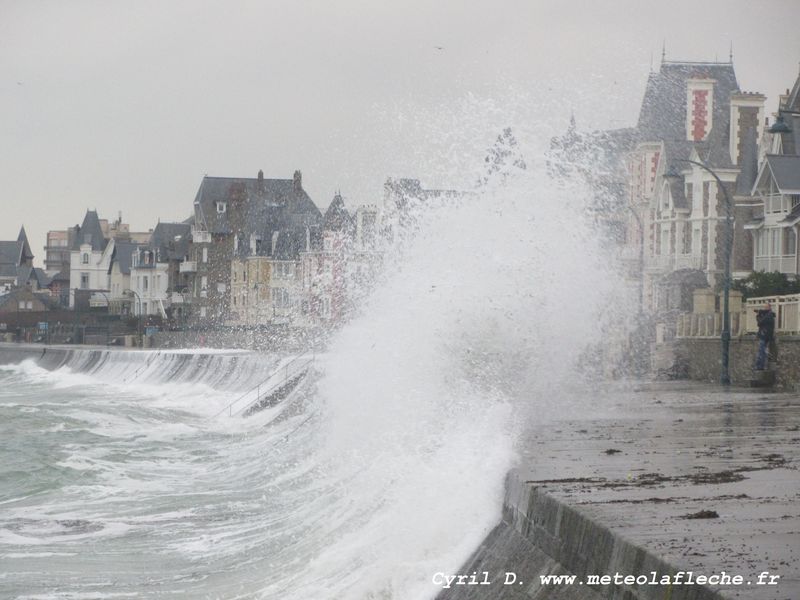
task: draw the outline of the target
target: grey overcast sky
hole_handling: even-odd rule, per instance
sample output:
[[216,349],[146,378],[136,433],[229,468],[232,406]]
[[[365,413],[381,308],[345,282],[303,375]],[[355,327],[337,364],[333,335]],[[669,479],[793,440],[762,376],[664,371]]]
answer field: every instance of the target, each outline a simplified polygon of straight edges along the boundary
[[415,176],[429,187],[466,187],[473,181],[471,172],[503,125],[543,139],[564,129],[573,110],[580,129],[619,127],[634,124],[651,62],[657,69],[664,39],[668,60],[727,60],[731,42],[740,88],[767,94],[769,113],[776,109],[777,95],[796,80],[800,58],[800,0],[623,0],[572,2],[557,0],[338,0],[194,0],[190,1],[148,0],[0,0],[0,239],[13,239],[24,222],[40,267],[46,231],[80,223],[87,208],[96,208],[103,218],[114,219],[119,210],[135,230],[147,230],[158,222],[186,219],[203,175],[254,177],[260,168],[270,178],[290,178],[295,169],[302,169],[304,186],[323,210],[339,188],[349,206],[378,201],[386,176]]

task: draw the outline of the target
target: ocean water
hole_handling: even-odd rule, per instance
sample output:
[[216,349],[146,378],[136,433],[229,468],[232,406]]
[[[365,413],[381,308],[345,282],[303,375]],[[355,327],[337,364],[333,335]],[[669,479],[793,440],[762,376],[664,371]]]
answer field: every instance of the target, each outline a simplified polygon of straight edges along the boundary
[[432,574],[456,570],[499,519],[505,473],[515,462],[515,441],[529,422],[569,408],[577,356],[602,333],[603,311],[614,288],[607,261],[582,213],[582,190],[553,187],[534,167],[495,191],[483,191],[454,207],[428,207],[411,242],[399,250],[359,314],[336,334],[300,387],[282,403],[249,418],[219,412],[242,393],[281,367],[287,357],[223,352],[75,352],[63,367],[50,371],[30,361],[0,369],[0,598],[89,599],[122,598],[418,599],[435,597]]

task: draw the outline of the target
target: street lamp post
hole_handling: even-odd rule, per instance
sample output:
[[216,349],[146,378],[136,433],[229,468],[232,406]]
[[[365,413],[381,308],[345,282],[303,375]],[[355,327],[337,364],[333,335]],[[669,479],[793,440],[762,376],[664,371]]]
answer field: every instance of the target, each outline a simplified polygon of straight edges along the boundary
[[127,292],[132,294],[136,297],[138,305],[137,316],[137,335],[141,338],[141,322],[142,304],[140,295],[134,290],[129,289],[122,292],[125,293]]
[[[644,328],[644,313],[643,308],[644,286],[644,237],[645,233],[642,219],[631,204],[626,206],[633,215],[638,223],[640,229],[639,252],[638,263],[640,279],[638,293],[638,310],[636,326],[633,339],[636,351],[633,356],[642,357],[641,349],[644,344],[645,337]],[[640,376],[644,374],[645,368],[640,358],[634,365],[635,373]]]
[[641,218],[633,207],[627,204],[627,207],[633,215],[638,223],[640,229],[639,252],[639,272],[640,276],[639,297],[638,299],[639,303],[638,309],[640,320],[643,313],[644,278],[644,237],[645,233],[642,219]]
[[181,332],[185,334],[188,316],[187,315],[188,306],[190,302],[191,293],[188,286],[184,286],[178,293],[180,293],[182,298],[182,305],[181,309],[182,321]]
[[[729,362],[730,330],[729,295],[731,283],[731,260],[733,239],[732,224],[732,207],[729,195],[724,184],[717,174],[704,163],[688,159],[673,159],[673,162],[691,163],[698,166],[710,174],[716,181],[718,186],[722,189],[726,205],[726,241],[724,255],[723,298],[723,320],[721,337],[722,353],[722,360],[720,382],[724,385],[730,385]],[[663,177],[667,178],[676,178],[680,176],[673,166]]]
[[110,327],[109,323],[108,318],[110,311],[110,301],[108,295],[104,291],[100,290],[93,290],[92,293],[98,293],[103,295],[106,301],[106,313],[107,311],[106,320],[106,345],[109,346],[110,334]]

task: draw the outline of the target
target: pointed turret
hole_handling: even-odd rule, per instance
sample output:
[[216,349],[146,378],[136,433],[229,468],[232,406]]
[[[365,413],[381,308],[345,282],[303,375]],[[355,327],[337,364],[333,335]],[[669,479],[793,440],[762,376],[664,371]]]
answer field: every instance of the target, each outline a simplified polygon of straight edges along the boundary
[[23,225],[20,230],[17,241],[22,243],[22,247],[20,259],[21,264],[26,265],[32,265],[32,263],[34,256],[30,247],[26,233]]

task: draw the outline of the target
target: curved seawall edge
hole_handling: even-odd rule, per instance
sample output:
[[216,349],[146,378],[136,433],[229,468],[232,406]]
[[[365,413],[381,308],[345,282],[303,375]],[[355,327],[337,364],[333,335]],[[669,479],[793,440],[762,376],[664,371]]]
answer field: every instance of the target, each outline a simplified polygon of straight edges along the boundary
[[[586,515],[579,509],[544,491],[542,487],[523,479],[521,472],[515,469],[507,474],[502,519],[460,570],[460,574],[478,573],[478,580],[487,577],[491,585],[454,585],[438,593],[437,600],[590,600],[613,599],[636,600],[722,600],[724,596],[704,586],[620,585],[591,586],[579,584],[590,575],[638,574],[673,574],[682,570],[650,552],[632,543],[602,523]],[[550,575],[576,575],[574,584],[560,583],[543,584],[541,578]]]

